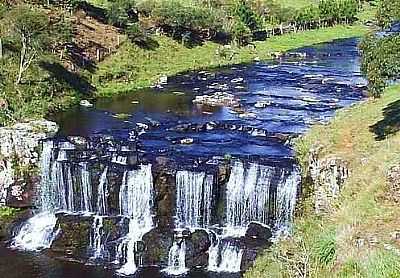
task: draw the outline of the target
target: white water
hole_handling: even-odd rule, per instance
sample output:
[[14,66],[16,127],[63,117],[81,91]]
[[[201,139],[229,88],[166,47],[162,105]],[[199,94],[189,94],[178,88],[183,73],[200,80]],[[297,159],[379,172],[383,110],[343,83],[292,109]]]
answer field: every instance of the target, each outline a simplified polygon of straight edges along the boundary
[[129,275],[136,273],[137,267],[135,258],[136,256],[135,251],[137,242],[141,240],[144,234],[152,229],[153,225],[151,210],[153,202],[153,181],[151,169],[151,165],[142,165],[140,169],[124,173],[123,182],[120,189],[120,210],[121,214],[130,218],[129,223],[129,230],[126,237],[118,248],[118,252],[117,257],[125,261],[122,267],[118,270],[118,274]]
[[24,250],[34,251],[38,251],[44,249],[49,248],[52,242],[56,236],[58,232],[55,227],[56,225],[57,219],[54,213],[48,212],[44,212],[37,214],[24,223],[21,229],[17,235],[13,240],[11,247]]
[[81,163],[81,210],[85,212],[91,212],[92,210],[92,189],[91,182],[90,173],[88,169],[88,164],[86,163]]
[[231,243],[228,243],[222,247],[220,264],[216,270],[218,272],[240,272],[241,268],[241,264],[243,252],[243,250]]
[[49,248],[51,244],[58,232],[56,228],[57,219],[55,215],[55,209],[59,202],[57,192],[54,187],[51,177],[50,167],[53,157],[53,144],[50,140],[43,142],[43,149],[40,162],[41,180],[40,195],[38,199],[39,204],[38,205],[41,209],[38,214],[35,215],[24,223],[18,233],[14,238],[12,242],[11,247],[24,250],[35,251]]
[[177,189],[176,205],[177,225],[181,228],[188,227],[193,228],[206,227],[210,224],[211,218],[211,214],[213,183],[213,176],[209,175],[208,176],[203,172],[178,171],[176,175],[176,191]]
[[99,259],[103,257],[104,252],[103,235],[104,237],[103,224],[103,216],[99,216],[95,215],[93,220],[92,229],[92,233],[90,240],[90,247],[93,252],[92,259]]
[[106,198],[108,194],[108,183],[107,179],[108,167],[105,167],[100,179],[98,187],[97,198],[97,213],[101,215],[106,215],[108,210]]
[[186,260],[186,243],[184,239],[183,238],[179,244],[177,241],[174,241],[173,245],[170,249],[169,252],[168,263],[168,267],[163,271],[170,275],[174,275],[176,276],[184,274],[188,271],[185,260]]

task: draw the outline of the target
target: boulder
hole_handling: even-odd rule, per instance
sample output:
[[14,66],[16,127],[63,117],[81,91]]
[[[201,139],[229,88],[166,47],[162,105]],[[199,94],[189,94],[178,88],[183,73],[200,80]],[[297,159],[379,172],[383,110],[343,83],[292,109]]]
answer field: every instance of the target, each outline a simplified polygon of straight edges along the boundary
[[155,228],[143,236],[142,241],[144,244],[145,249],[142,256],[143,264],[148,266],[155,265],[168,265],[168,256],[170,247],[173,245],[174,233],[170,230]]
[[211,241],[208,233],[204,230],[197,230],[192,233],[191,234],[190,238],[186,239],[186,266],[191,269],[199,267],[206,268],[208,264],[208,251],[211,245]]

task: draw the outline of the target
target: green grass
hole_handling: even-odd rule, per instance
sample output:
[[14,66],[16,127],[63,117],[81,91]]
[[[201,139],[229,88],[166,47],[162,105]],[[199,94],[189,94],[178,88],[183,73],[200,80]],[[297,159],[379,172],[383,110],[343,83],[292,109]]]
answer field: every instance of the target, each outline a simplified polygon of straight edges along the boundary
[[313,4],[318,4],[319,1],[317,0],[279,0],[281,1],[277,1],[277,3],[281,4],[283,7],[299,9],[309,6]]
[[233,47],[228,51],[234,54],[232,59],[222,57],[216,54],[218,50],[221,46],[215,43],[209,42],[194,48],[187,48],[181,44],[167,37],[161,36],[154,37],[160,46],[154,50],[148,50],[142,49],[128,42],[123,45],[116,54],[112,55],[98,65],[98,69],[92,77],[92,81],[96,86],[98,96],[110,96],[134,90],[143,87],[147,87],[153,84],[163,75],[171,76],[186,71],[217,68],[225,65],[252,62],[255,58],[262,59],[270,59],[273,52],[282,52],[301,47],[329,41],[339,38],[355,37],[364,35],[368,30],[362,26],[357,25],[353,26],[339,26],[297,33],[288,34],[271,38],[265,41],[255,43],[255,47],[245,47],[241,48]]
[[[396,111],[400,111],[400,85],[390,87],[380,99],[371,99],[353,107],[340,111],[328,126],[315,126],[303,137],[296,142],[296,147],[301,164],[306,167],[307,151],[314,145],[324,145],[322,157],[335,156],[340,157],[349,162],[351,175],[345,184],[342,194],[336,205],[337,209],[329,215],[317,216],[309,209],[300,217],[296,219],[293,237],[279,243],[273,249],[257,260],[255,265],[244,277],[291,277],[299,269],[307,272],[307,277],[400,277],[400,256],[389,250],[388,245],[400,251],[400,244],[389,235],[398,229],[400,216],[397,204],[390,200],[391,193],[387,186],[386,174],[391,167],[400,163],[400,136],[397,132],[400,127]],[[375,131],[388,131],[386,139],[377,140]],[[367,242],[363,247],[356,247],[355,242],[359,237]],[[369,244],[370,237],[377,237],[377,243]],[[332,263],[326,264],[332,260],[333,251],[336,252]],[[392,128],[386,129],[390,124]]]

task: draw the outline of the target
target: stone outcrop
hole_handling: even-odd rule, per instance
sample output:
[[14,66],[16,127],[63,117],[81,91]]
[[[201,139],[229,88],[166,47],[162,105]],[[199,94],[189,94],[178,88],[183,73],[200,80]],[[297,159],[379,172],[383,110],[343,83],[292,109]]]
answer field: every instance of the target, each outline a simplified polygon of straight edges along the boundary
[[318,214],[331,212],[333,208],[333,203],[338,197],[342,189],[345,182],[349,176],[349,171],[348,162],[339,157],[335,156],[320,157],[322,147],[318,145],[318,147],[311,149],[309,153],[308,166],[307,172],[306,174],[308,178],[307,180],[311,181],[311,185],[314,196],[315,210]]
[[31,205],[31,192],[33,188],[39,181],[36,169],[39,162],[39,152],[41,140],[52,137],[57,133],[58,127],[56,123],[44,120],[25,123],[19,123],[9,127],[0,127],[0,139],[1,143],[0,150],[0,205],[7,205],[13,207],[27,207]]
[[390,200],[398,204],[400,204],[400,166],[398,165],[397,165],[390,168],[387,175],[387,182],[388,180],[387,187],[387,195]]

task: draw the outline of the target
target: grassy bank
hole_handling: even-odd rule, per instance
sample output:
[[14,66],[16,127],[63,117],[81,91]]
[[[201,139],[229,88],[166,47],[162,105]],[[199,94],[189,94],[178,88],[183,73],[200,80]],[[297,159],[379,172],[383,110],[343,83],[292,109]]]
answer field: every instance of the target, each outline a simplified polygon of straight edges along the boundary
[[162,36],[155,37],[156,47],[152,50],[142,49],[128,42],[123,45],[116,54],[109,57],[98,65],[98,69],[92,76],[92,81],[97,89],[96,96],[110,96],[149,86],[153,84],[163,75],[170,76],[182,72],[194,70],[215,68],[226,65],[250,62],[256,59],[269,59],[274,52],[282,52],[301,47],[329,41],[340,38],[357,37],[364,35],[368,31],[364,26],[356,25],[354,26],[339,26],[283,35],[271,38],[261,42],[256,42],[254,46],[226,49],[215,43],[209,42],[193,48],[187,48],[172,39]]
[[307,152],[314,144],[322,144],[324,148],[323,156],[337,155],[349,162],[351,175],[345,184],[342,195],[336,205],[336,209],[331,215],[322,217],[314,215],[310,210],[296,220],[294,236],[279,243],[256,262],[255,266],[246,274],[246,278],[255,277],[400,277],[400,242],[394,235],[400,226],[400,211],[394,197],[399,195],[399,190],[390,189],[387,180],[387,173],[391,167],[400,163],[400,136],[397,132],[400,128],[399,114],[400,110],[400,85],[389,87],[381,99],[370,100],[351,108],[339,112],[333,121],[327,126],[316,126],[296,143],[299,159],[305,167]]

